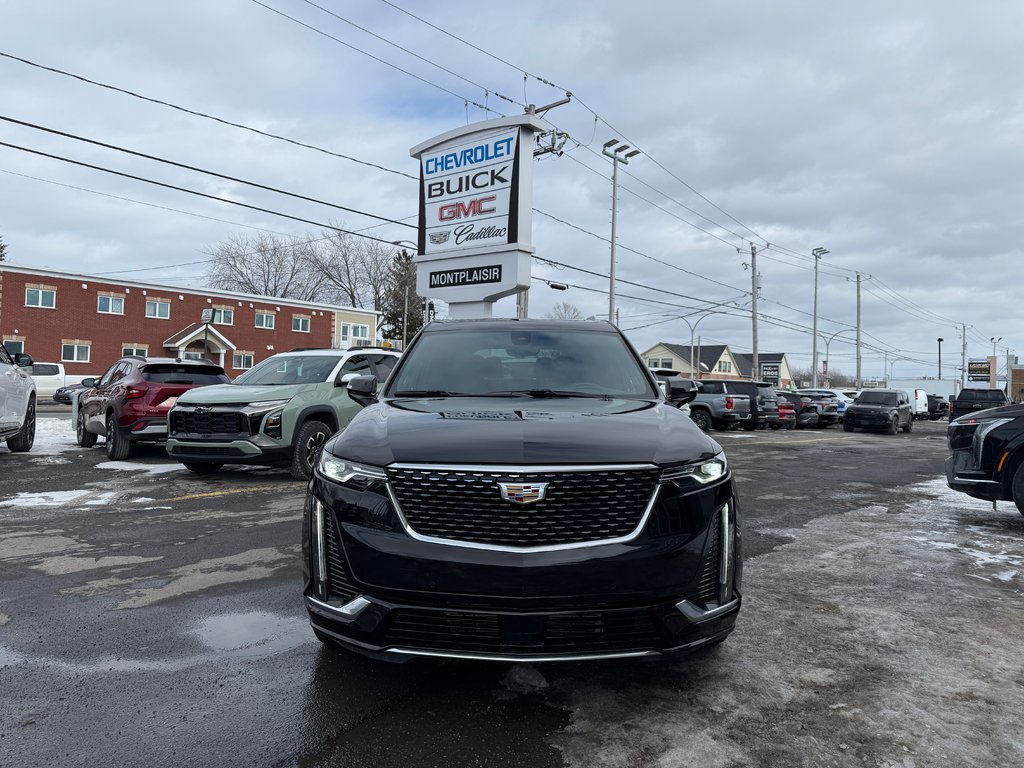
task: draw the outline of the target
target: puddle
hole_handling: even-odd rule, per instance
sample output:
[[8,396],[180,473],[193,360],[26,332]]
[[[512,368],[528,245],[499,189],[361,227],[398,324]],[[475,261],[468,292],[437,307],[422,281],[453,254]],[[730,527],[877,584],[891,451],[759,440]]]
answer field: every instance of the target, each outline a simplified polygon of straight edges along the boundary
[[234,655],[263,655],[289,650],[310,641],[312,634],[307,624],[294,618],[263,612],[249,612],[208,617],[202,620],[195,632],[201,642],[209,648]]

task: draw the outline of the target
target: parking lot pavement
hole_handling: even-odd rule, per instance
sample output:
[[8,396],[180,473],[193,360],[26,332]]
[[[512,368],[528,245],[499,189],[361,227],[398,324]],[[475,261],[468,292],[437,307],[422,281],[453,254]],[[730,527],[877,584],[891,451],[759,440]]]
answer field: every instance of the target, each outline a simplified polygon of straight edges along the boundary
[[993,507],[949,491],[941,477],[945,422],[919,422],[910,435],[844,434],[840,429],[711,434],[725,446],[740,489],[747,557],[744,602],[736,632],[718,649],[681,660],[529,666],[425,661],[392,667],[319,646],[310,633],[299,598],[298,529],[304,486],[278,470],[232,469],[211,477],[192,476],[153,448],[131,462],[106,462],[102,447],[78,449],[66,416],[43,414],[38,448],[29,454],[0,453],[0,753],[17,765],[420,766],[432,765],[555,766],[1003,766],[1023,764],[1024,659],[1024,519],[1010,503]]

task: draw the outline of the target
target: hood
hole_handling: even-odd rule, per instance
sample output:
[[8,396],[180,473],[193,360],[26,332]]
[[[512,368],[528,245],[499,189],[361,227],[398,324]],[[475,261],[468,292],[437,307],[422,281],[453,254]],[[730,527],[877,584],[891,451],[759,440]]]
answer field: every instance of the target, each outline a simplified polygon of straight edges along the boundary
[[848,405],[846,411],[854,410],[853,411],[861,410],[868,412],[874,411],[887,410],[899,407],[895,404],[891,405],[885,404],[861,403]]
[[320,384],[300,384],[261,386],[246,386],[231,384],[222,384],[206,386],[190,390],[181,396],[177,401],[182,404],[204,405],[223,404],[240,404],[276,400],[289,400],[301,392],[320,386]]
[[507,465],[649,463],[665,465],[709,457],[721,450],[720,446],[701,432],[684,412],[663,402],[585,398],[547,399],[441,398],[426,400],[392,400],[374,404],[360,412],[347,428],[327,445],[327,450],[340,457],[376,466],[385,466],[392,463],[491,464]]

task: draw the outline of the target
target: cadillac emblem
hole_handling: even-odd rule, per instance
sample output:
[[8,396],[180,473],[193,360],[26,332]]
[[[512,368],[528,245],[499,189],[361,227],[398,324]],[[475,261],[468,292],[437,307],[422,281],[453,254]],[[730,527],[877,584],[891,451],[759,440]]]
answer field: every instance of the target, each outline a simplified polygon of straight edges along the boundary
[[535,483],[531,484],[498,482],[499,487],[502,499],[518,504],[529,504],[544,500],[548,483]]
[[430,244],[439,245],[447,242],[450,236],[450,231],[445,231],[441,232],[429,233]]

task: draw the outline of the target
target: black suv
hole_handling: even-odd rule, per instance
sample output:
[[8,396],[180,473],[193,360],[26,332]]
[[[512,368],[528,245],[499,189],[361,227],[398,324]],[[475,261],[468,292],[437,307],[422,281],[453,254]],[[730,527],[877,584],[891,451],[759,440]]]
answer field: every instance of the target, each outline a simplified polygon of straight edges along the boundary
[[991,501],[1011,499],[1024,515],[1024,405],[1016,404],[967,414],[950,422],[947,428],[947,437],[951,455],[947,458],[945,466],[948,486],[973,497]]
[[126,356],[117,361],[99,379],[87,378],[82,381],[83,389],[76,396],[73,413],[78,445],[88,448],[94,446],[99,436],[104,436],[107,456],[112,460],[122,460],[129,457],[134,445],[141,442],[161,442],[167,439],[168,412],[180,397],[192,388],[229,382],[222,367],[207,360],[197,360],[135,356]]
[[871,430],[885,431],[894,436],[901,428],[906,434],[912,431],[914,417],[908,394],[905,390],[875,389],[862,391],[853,403],[846,408],[843,421],[844,432],[852,432],[856,428]]
[[665,396],[635,350],[613,325],[603,322],[520,320],[463,320],[430,323],[415,339],[378,396],[372,375],[350,381],[349,394],[366,407],[321,452],[309,489],[303,517],[304,600],[316,637],[367,654],[400,662],[418,656],[537,661],[630,657],[686,652],[721,641],[732,631],[740,606],[741,569],[739,511],[732,477],[720,445],[704,435],[678,407],[695,397],[693,382],[670,379]]

